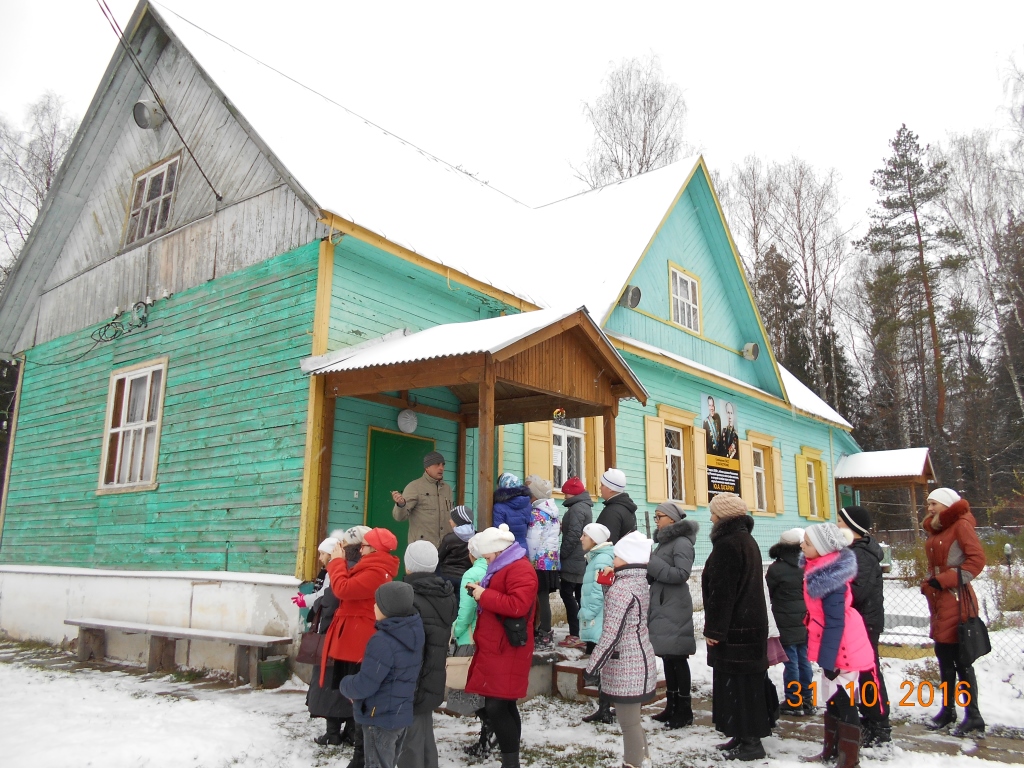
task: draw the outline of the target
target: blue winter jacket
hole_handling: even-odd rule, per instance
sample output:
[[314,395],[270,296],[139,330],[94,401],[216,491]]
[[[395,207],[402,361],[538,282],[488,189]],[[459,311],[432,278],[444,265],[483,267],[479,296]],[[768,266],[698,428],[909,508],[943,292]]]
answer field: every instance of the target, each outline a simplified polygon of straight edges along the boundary
[[499,488],[495,490],[493,509],[493,526],[497,527],[503,523],[507,524],[516,541],[524,550],[529,551],[527,544],[527,532],[533,513],[530,493],[526,485],[507,488]]
[[414,699],[423,657],[425,638],[422,621],[418,613],[410,616],[390,617],[376,622],[376,630],[367,643],[360,671],[356,674],[343,677],[340,686],[341,694],[352,700],[355,721],[362,725],[371,725],[390,730],[405,728],[412,724]]

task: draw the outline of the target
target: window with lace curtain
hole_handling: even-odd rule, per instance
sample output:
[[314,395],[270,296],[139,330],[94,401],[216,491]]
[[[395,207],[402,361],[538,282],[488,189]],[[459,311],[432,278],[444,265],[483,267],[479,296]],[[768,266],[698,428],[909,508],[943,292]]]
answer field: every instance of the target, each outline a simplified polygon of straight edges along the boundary
[[552,429],[552,460],[553,466],[552,475],[554,487],[558,489],[570,477],[586,478],[585,471],[585,436],[583,419],[577,418],[553,422]]

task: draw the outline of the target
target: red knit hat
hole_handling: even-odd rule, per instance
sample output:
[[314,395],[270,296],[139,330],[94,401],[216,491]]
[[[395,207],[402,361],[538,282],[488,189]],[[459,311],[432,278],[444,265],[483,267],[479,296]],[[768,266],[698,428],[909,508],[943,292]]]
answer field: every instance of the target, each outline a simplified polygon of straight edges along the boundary
[[561,487],[562,492],[567,497],[575,496],[584,493],[586,489],[582,481],[577,477],[569,477]]
[[390,530],[383,528],[374,528],[364,535],[364,543],[372,547],[376,550],[390,553],[397,548],[398,544],[397,538]]

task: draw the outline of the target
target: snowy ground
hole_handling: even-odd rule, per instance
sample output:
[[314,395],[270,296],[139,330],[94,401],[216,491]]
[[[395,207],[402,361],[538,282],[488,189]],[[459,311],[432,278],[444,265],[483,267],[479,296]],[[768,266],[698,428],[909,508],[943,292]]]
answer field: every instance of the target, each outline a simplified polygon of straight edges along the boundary
[[[296,679],[274,692],[233,689],[213,681],[184,682],[107,664],[93,669],[56,650],[0,643],[0,763],[6,768],[35,768],[93,766],[135,768],[249,766],[299,767],[347,765],[349,750],[316,747],[311,738],[321,732],[322,721],[309,721],[304,706],[305,686]],[[993,731],[982,743],[926,733],[920,724],[939,707],[894,706],[896,749],[863,755],[865,768],[896,758],[901,768],[942,768],[1000,762],[1023,762],[1020,737],[1024,732],[1024,668],[983,660],[978,663],[983,712]],[[579,722],[593,707],[542,697],[523,706],[523,766],[620,766],[622,740],[616,726],[590,726]],[[645,719],[655,767],[724,765],[712,746],[721,739],[709,724],[710,673],[701,648],[692,662],[698,725],[669,733]],[[813,742],[820,737],[820,718],[784,720],[779,731],[765,742],[771,765],[796,768],[798,755],[813,753]],[[477,731],[476,720],[436,714],[435,723],[443,768],[471,765],[460,747],[472,742]],[[885,672],[893,695],[904,678],[917,685],[918,675],[929,674],[928,659],[913,661],[886,660]],[[484,768],[497,766],[497,759],[476,764]],[[775,667],[772,675],[781,686],[781,668]]]

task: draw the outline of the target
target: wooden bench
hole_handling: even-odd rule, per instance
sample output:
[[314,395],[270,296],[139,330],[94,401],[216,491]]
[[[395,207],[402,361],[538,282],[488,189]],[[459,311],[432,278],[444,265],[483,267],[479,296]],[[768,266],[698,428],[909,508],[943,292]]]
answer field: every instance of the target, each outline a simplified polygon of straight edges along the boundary
[[93,658],[102,659],[106,656],[106,630],[113,630],[128,634],[144,634],[149,636],[149,650],[147,662],[147,672],[176,670],[175,657],[176,641],[180,639],[221,642],[236,645],[235,664],[235,685],[251,683],[254,688],[262,687],[258,672],[258,662],[266,658],[271,646],[292,644],[293,638],[169,626],[93,618],[65,619],[65,624],[79,627],[78,658],[82,662]]
[[[578,660],[565,660],[555,664],[552,671],[553,675],[552,689],[555,694],[564,699],[579,701],[598,697],[599,692],[596,686],[585,685],[583,674],[589,662],[589,658]],[[666,692],[666,682],[663,674],[659,674],[657,680],[655,694],[651,701],[657,701],[664,697]]]

